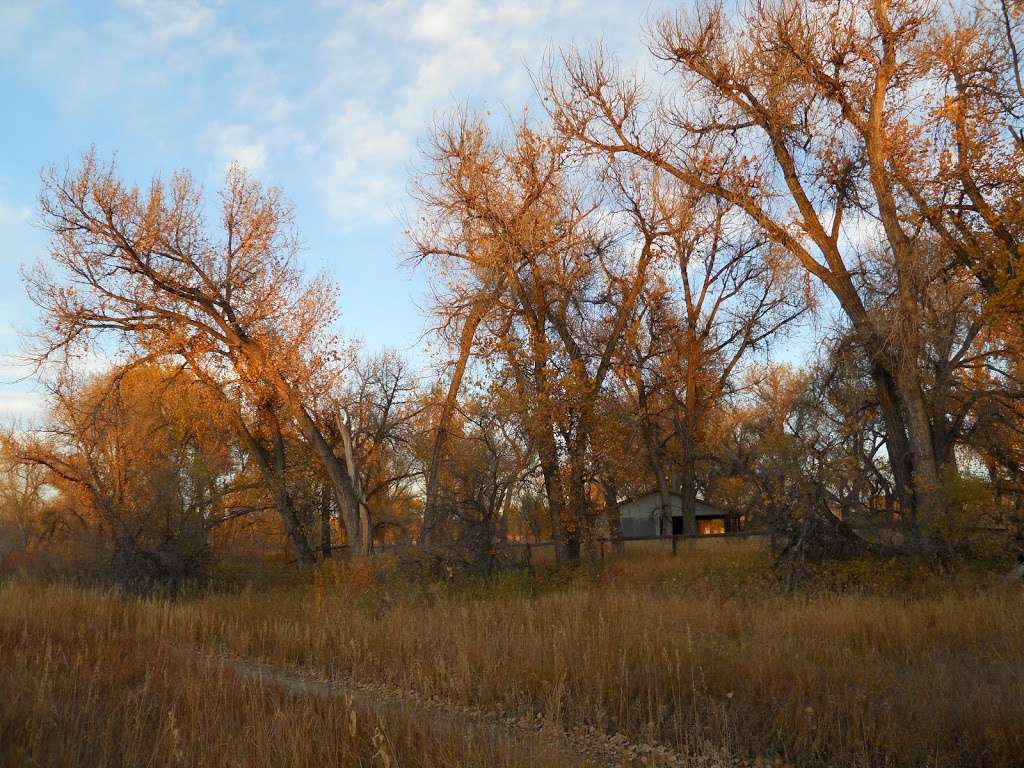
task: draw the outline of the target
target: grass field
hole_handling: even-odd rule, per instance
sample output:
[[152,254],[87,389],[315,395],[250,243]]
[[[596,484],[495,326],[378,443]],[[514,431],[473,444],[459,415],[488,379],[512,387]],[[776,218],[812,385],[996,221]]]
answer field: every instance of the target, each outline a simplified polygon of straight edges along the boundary
[[[784,593],[763,550],[725,543],[706,550],[609,558],[594,570],[568,576],[515,574],[455,585],[410,580],[388,561],[324,567],[311,577],[175,600],[139,599],[69,586],[12,581],[0,587],[0,646],[5,663],[0,674],[0,751],[5,765],[321,765],[604,765],[610,758],[588,756],[579,747],[586,734],[623,745],[618,764],[678,763],[680,754],[706,766],[755,762],[816,766],[1020,765],[1024,757],[1024,593],[981,575],[937,576],[901,563],[849,563],[824,570],[800,593]],[[209,661],[226,655],[319,679],[334,679],[361,693],[354,698],[242,674],[237,666]],[[575,733],[567,742],[544,735]]]

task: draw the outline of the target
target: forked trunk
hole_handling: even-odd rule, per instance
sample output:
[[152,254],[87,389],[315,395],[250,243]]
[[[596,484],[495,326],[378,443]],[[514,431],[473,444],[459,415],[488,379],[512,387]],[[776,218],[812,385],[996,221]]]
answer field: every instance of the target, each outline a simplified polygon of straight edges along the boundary
[[901,398],[907,423],[909,443],[913,456],[913,481],[916,498],[916,515],[918,524],[942,517],[946,506],[940,490],[940,465],[935,453],[935,444],[923,394],[913,377],[899,381]]
[[362,489],[358,471],[355,462],[352,444],[351,433],[347,422],[342,416],[340,410],[336,414],[339,431],[342,439],[346,470],[351,481],[353,502],[354,502],[356,519],[355,524],[358,531],[360,547],[359,554],[366,555],[372,552],[372,528],[368,506]]
[[481,304],[476,306],[466,320],[460,335],[459,356],[446,395],[436,429],[428,463],[425,496],[423,524],[420,540],[421,547],[430,548],[437,529],[443,522],[443,512],[438,503],[438,494],[440,475],[440,468],[444,459],[450,424],[472,348],[477,329],[488,308]]
[[309,413],[302,400],[300,391],[283,377],[274,365],[269,362],[265,350],[240,336],[236,336],[230,341],[248,362],[258,367],[291,413],[297,427],[321,463],[329,479],[346,532],[350,554],[357,556],[369,555],[371,542],[363,533],[369,526],[363,524],[353,475],[343,462],[335,453],[320,427]]
[[235,418],[236,431],[248,449],[265,481],[273,494],[275,506],[300,564],[311,568],[315,563],[316,559],[303,528],[299,514],[293,499],[288,491],[282,472],[278,470],[269,452],[249,430],[236,413]]

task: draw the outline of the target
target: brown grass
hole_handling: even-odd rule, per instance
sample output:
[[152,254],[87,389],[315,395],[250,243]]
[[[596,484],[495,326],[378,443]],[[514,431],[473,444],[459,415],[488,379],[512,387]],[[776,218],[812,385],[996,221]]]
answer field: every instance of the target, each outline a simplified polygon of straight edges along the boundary
[[415,766],[425,768],[448,766],[564,766],[564,757],[547,743],[525,744],[510,738],[495,738],[492,731],[454,728],[444,722],[404,716],[392,709],[369,711],[349,698],[301,691],[236,673],[231,667],[205,662],[154,637],[139,603],[68,587],[15,584],[0,588],[0,765],[21,768],[25,766],[232,767]]
[[[456,587],[409,582],[379,565],[321,570],[310,583],[183,601],[129,601],[57,588],[9,586],[0,598],[0,625],[5,646],[14,641],[23,689],[43,675],[36,697],[15,712],[14,722],[32,723],[36,735],[18,747],[33,756],[54,740],[68,750],[114,749],[89,718],[128,719],[134,741],[124,748],[133,757],[155,748],[172,755],[167,710],[181,733],[262,732],[259,744],[225,735],[213,744],[181,737],[191,764],[234,764],[216,758],[234,753],[273,755],[278,732],[305,734],[287,743],[288,759],[273,764],[299,765],[321,754],[372,755],[369,732],[352,744],[328,724],[338,716],[324,702],[292,702],[281,716],[282,694],[223,675],[209,680],[180,660],[153,653],[155,638],[339,677],[386,683],[460,704],[542,718],[563,727],[588,725],[683,752],[707,753],[708,744],[731,754],[782,759],[796,765],[876,766],[1018,765],[1024,756],[1024,595],[975,577],[941,578],[902,565],[852,564],[819,573],[817,587],[793,596],[780,591],[761,551],[733,546],[669,555],[612,559],[596,572],[567,579],[511,577]],[[385,724],[399,765],[429,765],[438,747],[407,723]],[[455,765],[474,746],[445,745]],[[28,608],[12,618],[12,605],[46,606],[48,620]],[[488,765],[518,759],[507,754],[466,764]],[[46,702],[70,700],[55,721]],[[7,740],[13,718],[0,704]],[[151,657],[164,672],[143,674]],[[105,697],[120,714],[102,713]]]

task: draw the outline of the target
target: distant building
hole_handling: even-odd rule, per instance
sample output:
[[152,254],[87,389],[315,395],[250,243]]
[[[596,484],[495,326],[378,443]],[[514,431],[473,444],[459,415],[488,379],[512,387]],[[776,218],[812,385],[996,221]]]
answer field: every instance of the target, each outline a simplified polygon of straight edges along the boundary
[[[684,533],[682,511],[682,497],[677,493],[669,493],[670,514],[663,514],[660,494],[655,490],[628,499],[619,504],[621,532],[624,537],[647,537],[676,535]],[[695,506],[695,515],[698,535],[711,535],[728,533],[741,530],[743,521],[701,500],[697,500]]]

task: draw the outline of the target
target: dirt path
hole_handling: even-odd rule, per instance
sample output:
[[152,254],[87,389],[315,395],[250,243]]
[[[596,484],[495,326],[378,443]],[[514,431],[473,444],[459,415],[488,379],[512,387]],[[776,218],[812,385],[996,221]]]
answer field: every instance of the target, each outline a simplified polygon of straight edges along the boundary
[[384,718],[406,720],[440,738],[470,739],[485,744],[501,744],[522,760],[524,766],[543,763],[592,768],[620,768],[705,766],[711,768],[725,764],[718,761],[690,760],[663,748],[631,743],[621,737],[602,734],[594,729],[581,728],[568,732],[539,722],[503,716],[473,708],[462,708],[445,702],[424,699],[412,692],[386,686],[364,684],[342,679],[320,679],[304,673],[246,659],[193,652],[194,659],[201,665],[231,670],[242,677],[277,686],[301,695],[337,697],[349,706]]

